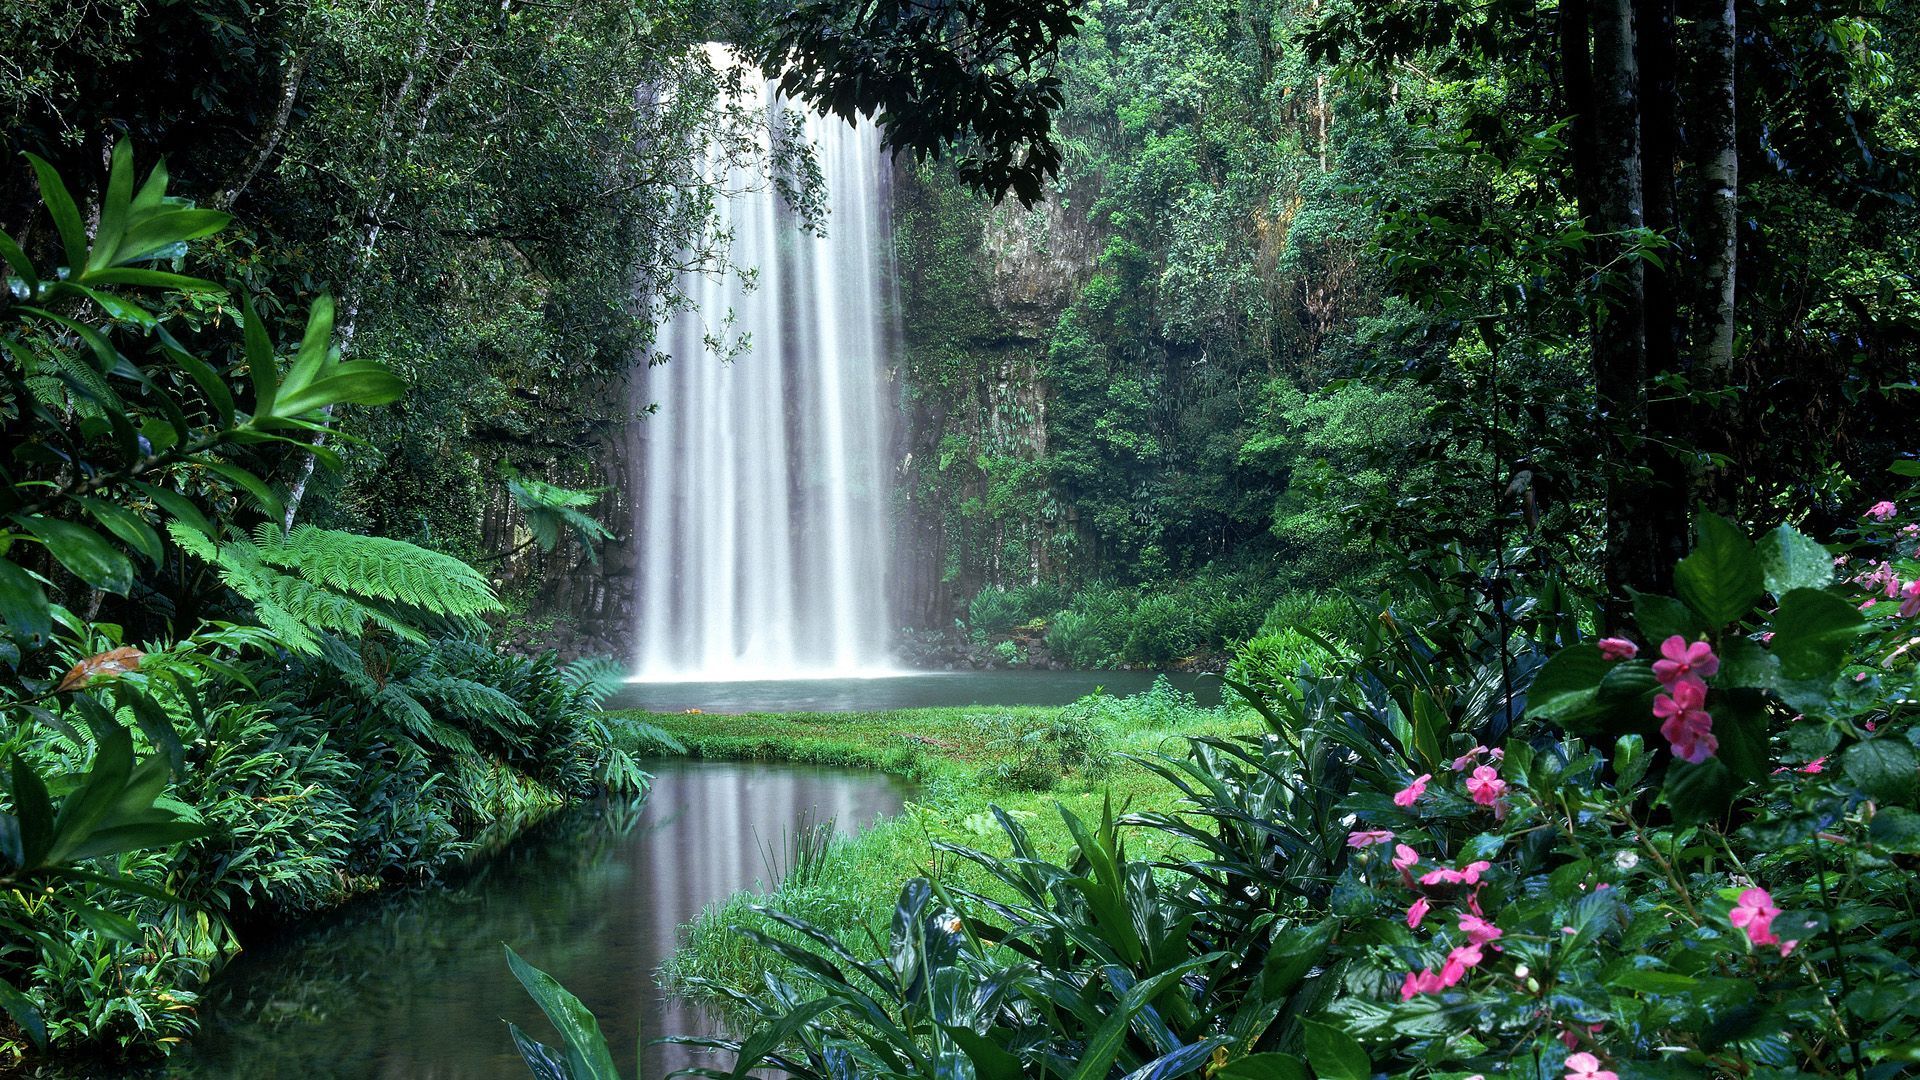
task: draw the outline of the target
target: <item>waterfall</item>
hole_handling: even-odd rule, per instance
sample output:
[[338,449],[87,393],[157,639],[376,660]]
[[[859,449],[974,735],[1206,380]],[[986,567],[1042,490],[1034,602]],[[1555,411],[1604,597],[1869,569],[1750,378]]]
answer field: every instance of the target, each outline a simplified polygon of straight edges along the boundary
[[[888,667],[887,436],[886,355],[892,342],[885,176],[875,127],[808,115],[804,127],[821,171],[830,210],[823,235],[805,232],[760,168],[731,170],[711,151],[702,168],[729,193],[716,209],[719,228],[731,235],[730,261],[754,274],[692,274],[681,283],[697,305],[672,317],[661,333],[670,361],[647,368],[637,392],[658,411],[636,423],[637,674],[640,680],[784,678],[875,673]],[[722,331],[747,339],[747,349],[729,360],[714,354],[708,339]],[[779,109],[768,87],[759,100]]]

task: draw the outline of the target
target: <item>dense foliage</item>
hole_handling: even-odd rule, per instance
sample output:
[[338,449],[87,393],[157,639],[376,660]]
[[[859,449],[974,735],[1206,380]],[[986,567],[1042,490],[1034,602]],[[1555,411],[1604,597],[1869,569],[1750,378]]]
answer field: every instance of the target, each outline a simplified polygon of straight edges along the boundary
[[[1029,616],[1073,639],[1114,588],[1156,597],[1208,575],[1264,603],[1308,606],[1342,588],[1372,595],[1394,570],[1450,558],[1509,593],[1512,574],[1549,572],[1610,595],[1609,618],[1626,611],[1624,587],[1663,588],[1696,500],[1753,527],[1788,517],[1824,537],[1866,507],[1879,468],[1906,446],[1914,334],[1910,6],[1837,11],[1804,5],[1735,5],[1739,34],[1722,42],[1719,4],[1647,11],[1634,71],[1600,70],[1591,4],[1517,8],[1356,0],[1342,4],[1088,3],[1062,62],[1064,168],[1040,210],[989,209],[934,167],[915,171],[899,205],[910,449],[904,510],[926,555],[913,611],[928,628],[963,627],[990,645],[1007,637],[968,613],[983,592],[1043,587],[1059,598]],[[1644,192],[1644,221],[1612,222],[1596,163],[1626,158],[1591,120],[1598,105],[1636,120],[1633,182]],[[1175,628],[1151,653],[1219,665],[1248,631],[1231,619]],[[1076,665],[1142,662],[1120,633],[1064,656]],[[1730,107],[1715,97],[1727,58],[1739,68]],[[1739,228],[1722,236],[1718,206],[1732,210]],[[1528,566],[1494,565],[1512,549]]]
[[[1074,847],[1064,862],[1037,853],[1020,818],[997,811],[1010,857],[943,840],[934,846],[985,872],[993,888],[968,887],[950,870],[905,885],[885,944],[843,939],[774,908],[762,912],[786,931],[741,930],[786,965],[760,992],[729,991],[750,1019],[743,1039],[693,1040],[738,1054],[737,1063],[801,1077],[974,1075],[1316,1077],[1490,1073],[1542,1077],[1902,1074],[1920,1023],[1905,985],[1914,954],[1909,884],[1920,783],[1912,726],[1914,619],[1920,615],[1918,527],[1887,500],[1838,554],[1783,525],[1753,542],[1720,518],[1704,518],[1696,547],[1674,570],[1678,596],[1639,595],[1627,635],[1582,640],[1593,610],[1563,609],[1509,640],[1396,621],[1391,611],[1344,655],[1302,669],[1270,698],[1248,689],[1267,725],[1257,736],[1189,736],[1187,752],[1141,758],[1185,795],[1173,808],[1089,819],[1058,805]],[[515,1035],[539,1075],[617,1077],[581,1004],[515,958],[516,970],[564,1035],[561,1050]],[[1179,841],[1174,857],[1130,859],[1129,844],[1154,835]]]

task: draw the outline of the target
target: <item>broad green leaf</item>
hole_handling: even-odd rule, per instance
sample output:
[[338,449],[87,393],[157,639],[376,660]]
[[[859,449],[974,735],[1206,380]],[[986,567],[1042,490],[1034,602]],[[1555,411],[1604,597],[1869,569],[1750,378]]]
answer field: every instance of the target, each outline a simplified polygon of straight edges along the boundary
[[1276,1053],[1258,1053],[1229,1062],[1213,1075],[1216,1080],[1309,1080],[1305,1064],[1298,1058]]
[[579,1000],[550,976],[526,963],[511,947],[506,949],[510,969],[561,1035],[572,1080],[619,1080],[618,1073],[596,1019]]
[[36,866],[53,844],[55,813],[43,779],[21,758],[17,756],[11,761],[13,812],[19,832],[19,863],[24,866]]
[[159,536],[146,521],[126,508],[99,498],[83,497],[78,501],[99,523],[157,567],[163,556],[164,550]]
[[133,191],[133,166],[131,145],[125,137],[116,141],[111,154],[108,183],[95,232],[93,247],[85,267],[87,271],[101,269],[111,264],[128,227]]
[[115,264],[133,263],[157,257],[180,245],[222,231],[232,220],[230,215],[214,210],[182,208],[162,211],[149,215],[128,230],[113,260]]
[[32,262],[10,235],[0,229],[0,256],[26,284],[31,289],[39,284],[38,274]]
[[1756,546],[1767,591],[1778,598],[1797,588],[1822,589],[1831,584],[1833,571],[1832,556],[1826,548],[1792,527],[1782,524],[1764,535]]
[[1559,720],[1585,712],[1595,704],[1601,682],[1618,663],[1604,658],[1595,643],[1583,642],[1562,649],[1552,655],[1540,669],[1527,693],[1528,713],[1549,720]]
[[1876,847],[1895,852],[1909,854],[1920,854],[1920,813],[1897,806],[1880,807],[1870,822],[1868,833],[1869,840]]
[[45,1048],[48,1038],[43,1020],[30,998],[6,981],[0,979],[0,1007],[29,1038],[36,1047]]
[[179,523],[210,539],[216,537],[216,529],[195,504],[184,496],[172,490],[136,480],[132,485],[153,500],[156,506],[170,515]]
[[1884,736],[1857,743],[1842,753],[1841,762],[1846,777],[1859,791],[1871,798],[1893,804],[1911,804],[1920,783],[1920,763],[1912,746],[1897,737]]
[[1829,681],[1837,675],[1865,620],[1855,606],[1830,592],[1814,589],[1792,589],[1783,596],[1772,622],[1774,635],[1769,644],[1770,652],[1779,659],[1782,675],[1791,680],[1822,679]]
[[1658,594],[1633,591],[1631,595],[1635,622],[1644,638],[1643,648],[1657,650],[1660,643],[1677,634],[1690,642],[1704,635],[1708,628],[1691,608],[1676,599]]
[[1719,743],[1717,756],[1736,777],[1751,782],[1764,779],[1772,767],[1765,698],[1761,692],[1753,690],[1726,690],[1712,695],[1708,708],[1713,718],[1713,732]]
[[44,203],[61,238],[70,270],[77,275],[85,266],[89,254],[84,220],[73,198],[53,165],[35,154],[24,153],[36,174]]
[[46,594],[39,581],[21,567],[5,559],[0,559],[0,621],[4,621],[10,633],[28,644],[36,644],[52,630],[51,614]]
[[243,331],[246,357],[255,395],[254,423],[273,416],[279,384],[279,377],[272,343],[264,323],[254,306],[251,297],[243,293],[241,300]]
[[1357,1040],[1343,1030],[1328,1024],[1309,1019],[1303,1021],[1306,1056],[1317,1076],[1327,1080],[1369,1080],[1372,1074],[1371,1060]]
[[1698,538],[1693,552],[1676,564],[1674,577],[1676,589],[1681,598],[1714,628],[1745,617],[1764,594],[1764,582],[1760,562],[1752,544],[1737,527],[1717,515],[1701,514],[1698,526]]
[[1675,760],[1667,774],[1665,793],[1676,820],[1684,825],[1717,820],[1724,816],[1731,804],[1738,785],[1725,764],[1715,757],[1697,764]]
[[36,515],[16,519],[68,570],[87,585],[123,596],[130,591],[134,576],[132,562],[91,529],[69,522]]
[[214,294],[224,294],[225,290],[215,282],[173,273],[142,268],[116,267],[88,274],[85,282],[90,285],[102,285],[111,284],[175,289],[181,291]]

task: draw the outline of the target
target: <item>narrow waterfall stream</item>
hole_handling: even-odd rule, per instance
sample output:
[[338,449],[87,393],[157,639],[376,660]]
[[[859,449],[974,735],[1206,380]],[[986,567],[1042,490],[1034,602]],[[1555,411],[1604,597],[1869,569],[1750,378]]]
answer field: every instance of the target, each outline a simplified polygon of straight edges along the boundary
[[[731,169],[718,215],[731,240],[731,262],[753,274],[693,275],[684,285],[698,307],[676,315],[662,331],[662,345],[671,360],[648,368],[637,392],[659,411],[635,425],[636,535],[643,549],[638,579],[636,677],[642,681],[869,675],[888,666],[886,450],[888,415],[882,388],[891,341],[885,177],[876,128],[808,115],[804,127],[825,181],[830,212],[823,235],[805,232],[761,170]],[[708,340],[745,338],[746,350],[730,360],[714,355]],[[728,166],[712,151],[703,166],[710,175]],[[763,87],[756,100],[775,110],[782,108]]]

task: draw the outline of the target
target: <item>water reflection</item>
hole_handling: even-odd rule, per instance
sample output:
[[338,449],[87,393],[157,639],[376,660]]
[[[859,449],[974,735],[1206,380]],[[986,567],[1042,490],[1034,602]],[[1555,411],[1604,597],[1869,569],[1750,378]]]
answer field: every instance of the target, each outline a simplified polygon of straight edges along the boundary
[[[505,967],[503,942],[557,977],[597,1013],[619,1062],[629,1069],[644,1042],[666,1034],[711,1031],[709,1017],[657,987],[654,974],[676,945],[678,928],[710,903],[769,876],[758,839],[774,845],[804,820],[833,818],[845,832],[900,808],[903,786],[879,774],[798,766],[673,762],[654,763],[655,789],[643,809],[603,808],[573,813],[543,824],[453,888],[423,890],[358,908],[329,925],[247,953],[223,974],[209,995],[203,1033],[166,1071],[172,1077],[455,1080],[526,1077],[502,1022],[509,1019],[544,1041],[548,1026]],[[690,1048],[647,1047],[643,1075],[658,1076],[693,1059]]]

